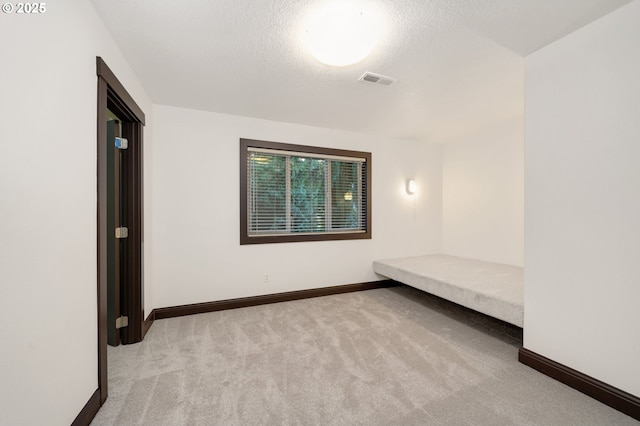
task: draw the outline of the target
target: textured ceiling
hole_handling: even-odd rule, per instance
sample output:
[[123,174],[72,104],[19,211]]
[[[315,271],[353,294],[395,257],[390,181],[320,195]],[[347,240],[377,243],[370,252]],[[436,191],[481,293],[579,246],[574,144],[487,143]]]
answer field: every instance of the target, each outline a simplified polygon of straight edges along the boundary
[[[340,69],[321,64],[302,48],[299,36],[303,17],[316,2],[309,0],[91,0],[98,13],[120,47],[154,103],[288,122],[320,126],[422,141],[446,142],[523,113],[523,57],[630,1],[621,0],[369,0],[383,13],[387,21],[383,37],[370,56],[358,63]],[[366,70],[395,78],[398,82],[389,87],[356,81]]]

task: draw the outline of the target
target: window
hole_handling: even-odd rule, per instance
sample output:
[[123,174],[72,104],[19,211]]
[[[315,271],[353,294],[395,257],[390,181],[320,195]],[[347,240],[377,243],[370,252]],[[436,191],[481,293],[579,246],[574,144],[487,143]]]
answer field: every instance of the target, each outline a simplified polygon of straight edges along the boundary
[[353,239],[371,239],[371,188],[370,184],[371,168],[371,153],[351,151],[241,139],[240,144],[240,244]]

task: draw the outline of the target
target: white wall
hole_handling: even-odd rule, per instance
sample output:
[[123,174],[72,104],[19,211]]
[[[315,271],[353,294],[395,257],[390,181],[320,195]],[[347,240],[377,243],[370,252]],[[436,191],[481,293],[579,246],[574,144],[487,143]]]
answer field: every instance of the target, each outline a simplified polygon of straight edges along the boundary
[[524,347],[635,395],[640,395],[640,346],[638,327],[640,321],[640,77],[640,1],[637,0],[526,58],[525,229],[525,308]]
[[521,266],[524,260],[524,133],[523,116],[500,123],[477,134],[443,145],[443,252],[447,254]]
[[[347,132],[154,105],[155,120],[153,161],[154,198],[153,202],[154,306],[160,307],[378,280],[371,266],[373,259],[438,252],[441,247],[441,147],[381,138]],[[372,152],[372,200],[373,240],[287,243],[239,246],[239,138],[247,138]],[[405,180],[414,176],[420,187],[414,201],[405,191]],[[264,283],[264,273],[270,273],[270,283]]]
[[0,157],[0,324],[0,385],[1,423],[9,425],[70,424],[97,388],[96,237],[96,122],[97,84],[95,57],[101,55],[148,115],[150,125],[152,111],[149,101],[88,2],[67,0],[47,3],[47,12],[39,16],[0,14],[0,56],[2,60],[0,84],[0,142],[2,150]]

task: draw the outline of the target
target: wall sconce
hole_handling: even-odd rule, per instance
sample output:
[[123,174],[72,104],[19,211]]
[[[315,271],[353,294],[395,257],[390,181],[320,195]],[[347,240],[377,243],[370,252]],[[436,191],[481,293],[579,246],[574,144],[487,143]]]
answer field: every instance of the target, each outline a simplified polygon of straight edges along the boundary
[[413,194],[416,192],[417,186],[416,181],[413,179],[409,179],[407,182],[407,188],[406,186],[407,193],[412,195]]

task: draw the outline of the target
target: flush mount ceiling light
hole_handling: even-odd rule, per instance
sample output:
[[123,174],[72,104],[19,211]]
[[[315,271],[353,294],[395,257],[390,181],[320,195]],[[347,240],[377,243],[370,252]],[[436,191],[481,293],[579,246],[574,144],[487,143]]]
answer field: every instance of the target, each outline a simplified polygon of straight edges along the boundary
[[360,61],[369,55],[379,40],[383,27],[381,16],[373,6],[355,1],[342,0],[319,5],[310,10],[303,25],[303,43],[315,58],[326,64],[334,66],[347,66]]

